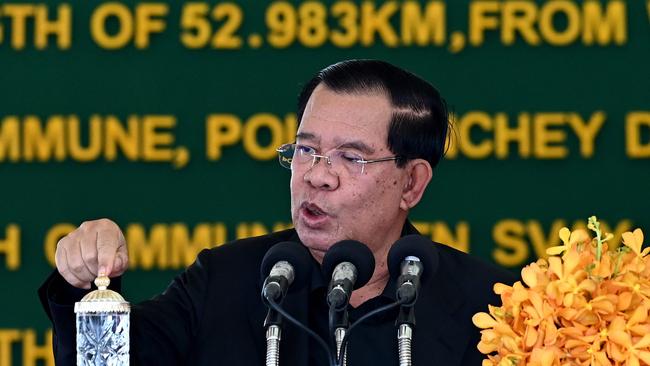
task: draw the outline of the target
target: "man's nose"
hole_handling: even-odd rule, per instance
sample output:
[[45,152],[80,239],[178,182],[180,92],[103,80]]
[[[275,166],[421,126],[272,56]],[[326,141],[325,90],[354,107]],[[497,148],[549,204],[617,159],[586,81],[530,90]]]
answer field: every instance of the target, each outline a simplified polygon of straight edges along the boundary
[[334,168],[327,157],[316,157],[310,169],[307,170],[304,175],[304,180],[315,188],[328,190],[332,190],[337,188],[339,184],[339,177],[337,173],[333,168]]

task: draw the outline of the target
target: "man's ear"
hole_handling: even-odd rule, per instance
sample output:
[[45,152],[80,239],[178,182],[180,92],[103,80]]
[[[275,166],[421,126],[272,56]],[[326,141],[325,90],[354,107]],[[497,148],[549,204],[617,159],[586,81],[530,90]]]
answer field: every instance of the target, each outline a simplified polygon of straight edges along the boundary
[[427,186],[432,178],[432,169],[428,161],[421,159],[416,159],[408,162],[406,169],[408,173],[408,179],[403,189],[402,196],[400,203],[400,208],[406,211],[418,204]]

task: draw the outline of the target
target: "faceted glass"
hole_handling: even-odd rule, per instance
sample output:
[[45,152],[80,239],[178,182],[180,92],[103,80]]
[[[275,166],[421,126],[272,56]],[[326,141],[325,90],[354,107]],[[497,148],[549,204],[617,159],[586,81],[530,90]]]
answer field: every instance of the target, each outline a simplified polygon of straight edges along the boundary
[[77,314],[77,366],[118,366],[129,365],[129,314],[105,313],[101,314]]

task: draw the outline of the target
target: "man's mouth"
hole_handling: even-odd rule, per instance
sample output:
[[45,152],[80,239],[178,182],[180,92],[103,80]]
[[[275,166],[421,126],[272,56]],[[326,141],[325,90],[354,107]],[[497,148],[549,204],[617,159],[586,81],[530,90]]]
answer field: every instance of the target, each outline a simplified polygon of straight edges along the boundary
[[312,203],[303,203],[302,206],[303,210],[309,215],[315,217],[324,216],[328,214],[322,209],[318,206]]

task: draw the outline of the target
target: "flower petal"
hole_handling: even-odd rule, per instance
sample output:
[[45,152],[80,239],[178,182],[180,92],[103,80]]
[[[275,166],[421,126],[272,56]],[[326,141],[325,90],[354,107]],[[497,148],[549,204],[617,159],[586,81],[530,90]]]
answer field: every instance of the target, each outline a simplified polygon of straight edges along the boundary
[[559,236],[562,241],[565,245],[568,245],[571,232],[570,231],[567,227],[563,227],[559,232]]
[[525,266],[521,271],[522,278],[524,282],[528,287],[532,288],[536,286],[537,284],[537,270],[531,266]]
[[568,246],[564,245],[560,246],[558,246],[550,247],[546,249],[546,254],[550,256],[556,256],[562,254],[566,249],[567,251]]
[[[635,254],[640,255],[641,253],[641,249],[642,241],[637,240],[638,236],[633,234],[632,232],[626,232],[622,234],[623,242],[623,244],[630,248]],[[640,237],[643,238],[643,234],[641,233]]]
[[609,334],[609,339],[610,339],[614,342],[622,346],[629,348],[632,346],[631,342],[631,338],[629,334],[627,332],[623,331],[615,330],[616,331],[611,331]]
[[479,312],[472,317],[472,321],[474,325],[481,329],[492,328],[497,324],[497,322],[493,317],[488,314],[484,312]]
[[650,352],[648,351],[642,351],[638,352],[638,354],[639,357],[645,364],[650,365]]

